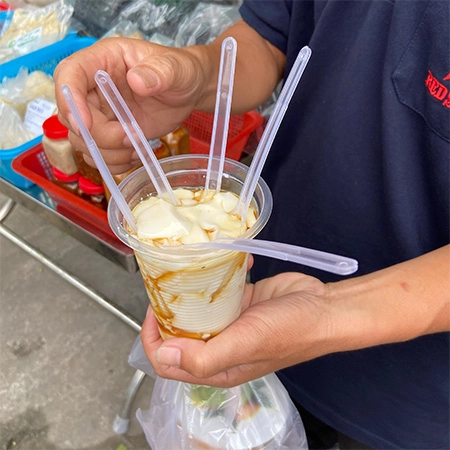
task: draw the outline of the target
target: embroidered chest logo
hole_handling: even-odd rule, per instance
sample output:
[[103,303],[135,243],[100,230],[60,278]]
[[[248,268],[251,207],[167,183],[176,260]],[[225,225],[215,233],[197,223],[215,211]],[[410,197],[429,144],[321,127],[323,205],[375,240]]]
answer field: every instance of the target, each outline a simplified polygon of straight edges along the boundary
[[[441,102],[443,106],[450,109],[450,97],[449,88],[443,84],[434,76],[430,70],[428,70],[428,74],[426,79],[425,84],[429,92],[436,100]],[[450,73],[443,78],[444,82],[450,80]]]

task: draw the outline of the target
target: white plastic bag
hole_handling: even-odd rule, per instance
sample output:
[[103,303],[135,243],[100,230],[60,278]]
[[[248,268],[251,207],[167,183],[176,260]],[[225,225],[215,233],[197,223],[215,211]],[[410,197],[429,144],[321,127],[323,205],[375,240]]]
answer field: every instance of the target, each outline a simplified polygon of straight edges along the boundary
[[[306,436],[300,416],[283,385],[275,374],[271,374],[236,387],[226,389],[195,385],[156,377],[149,410],[144,411],[139,409],[136,414],[152,450],[165,450],[169,449],[186,450],[202,449],[215,450],[304,450],[308,449]],[[155,376],[153,370],[144,353],[140,341],[136,340],[129,357],[129,362],[132,366],[145,372],[151,376]]]
[[74,8],[63,0],[59,0],[42,8],[32,9],[18,9],[13,11],[13,16],[9,22],[3,26],[0,38],[0,63],[4,63],[20,56],[28,54],[34,51],[56,42],[62,39],[66,36]]
[[14,108],[10,105],[5,103],[0,98],[0,151],[17,147],[36,137],[36,135],[28,130],[26,128],[20,116]]

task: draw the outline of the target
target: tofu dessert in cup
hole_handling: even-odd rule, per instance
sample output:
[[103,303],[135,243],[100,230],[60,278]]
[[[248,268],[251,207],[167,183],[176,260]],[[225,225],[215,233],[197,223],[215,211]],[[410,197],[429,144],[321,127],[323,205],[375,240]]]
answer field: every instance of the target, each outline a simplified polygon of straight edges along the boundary
[[272,208],[272,196],[266,183],[260,177],[245,222],[233,212],[249,167],[234,160],[225,160],[221,191],[214,195],[212,191],[203,196],[208,164],[208,155],[190,154],[171,157],[160,160],[161,167],[181,205],[175,206],[165,200],[158,199],[156,191],[144,168],[138,169],[121,182],[119,188],[136,219],[137,232],[133,232],[126,223],[113,198],[109,202],[108,219],[113,232],[134,251],[156,319],[163,339],[174,337],[187,337],[206,340],[216,335],[240,316],[242,296],[246,278],[248,254],[238,251],[213,248],[189,248],[189,244],[227,237],[254,238],[268,222]]

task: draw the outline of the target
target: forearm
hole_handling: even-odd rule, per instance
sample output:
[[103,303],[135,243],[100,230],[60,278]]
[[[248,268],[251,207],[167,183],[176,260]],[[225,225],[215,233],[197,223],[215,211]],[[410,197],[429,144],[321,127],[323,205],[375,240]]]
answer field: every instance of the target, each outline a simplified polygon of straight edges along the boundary
[[450,330],[450,245],[414,259],[368,275],[335,283],[329,284],[329,305],[332,322],[333,335],[330,339],[331,351],[351,350],[381,344],[405,341],[423,335]]
[[207,46],[192,47],[191,49],[202,61],[201,65],[204,71],[204,78],[208,81],[203,89],[201,100],[196,106],[197,109],[213,112],[214,108],[218,75],[222,40],[229,36],[235,37],[237,44],[237,55],[233,93],[232,112],[237,113],[245,112],[255,108],[264,102],[273,92],[284,72],[285,58],[284,54],[265,40],[254,30],[241,20],[218,37],[214,42]]

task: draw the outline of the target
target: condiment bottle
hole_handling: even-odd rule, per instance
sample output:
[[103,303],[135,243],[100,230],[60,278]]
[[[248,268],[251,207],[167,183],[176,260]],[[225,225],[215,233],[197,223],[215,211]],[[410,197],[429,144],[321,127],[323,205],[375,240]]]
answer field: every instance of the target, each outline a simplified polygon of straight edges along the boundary
[[78,169],[81,176],[88,179],[93,183],[97,185],[102,185],[103,181],[100,173],[97,168],[90,166],[84,159],[83,152],[79,151],[81,150],[74,149],[74,154],[78,165]]
[[171,155],[190,154],[190,142],[189,131],[183,124],[181,127],[170,133],[160,138],[169,148]]
[[79,189],[79,193],[82,198],[88,201],[97,207],[106,210],[107,208],[107,202],[105,194],[105,190],[103,184],[99,185],[94,183],[90,180],[84,176],[80,176],[78,181]]
[[154,152],[157,159],[161,159],[172,155],[171,154],[169,147],[160,139],[154,139],[148,141],[150,145]]
[[78,165],[74,155],[73,149],[68,139],[68,130],[58,119],[57,115],[53,115],[44,121],[42,126],[43,132],[42,144],[44,151],[51,166],[54,167],[64,174],[69,175],[75,174],[78,170]]
[[[132,168],[125,172],[120,174],[116,174],[112,175],[114,180],[118,186],[129,174],[130,174],[139,168],[143,166],[140,164],[135,167]],[[104,181],[103,180],[103,185],[105,189],[105,195],[108,203],[111,197],[111,194],[108,187]]]
[[78,181],[80,176],[79,172],[72,174],[66,174],[62,172],[55,167],[52,167],[53,175],[54,176],[52,181],[59,186],[73,194],[78,195]]

